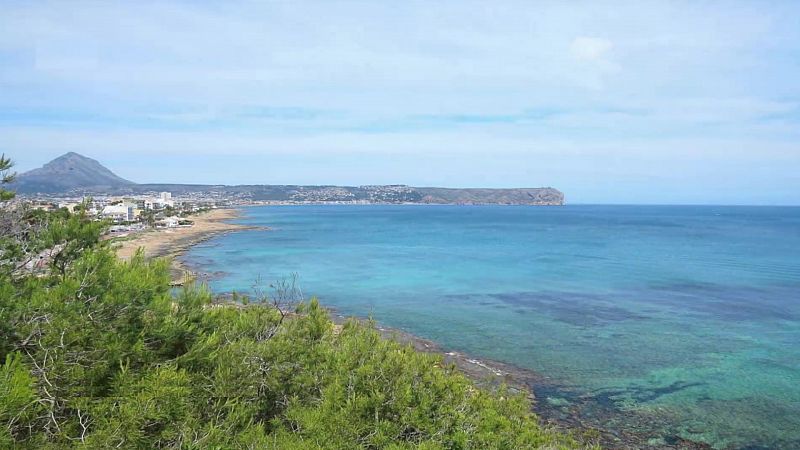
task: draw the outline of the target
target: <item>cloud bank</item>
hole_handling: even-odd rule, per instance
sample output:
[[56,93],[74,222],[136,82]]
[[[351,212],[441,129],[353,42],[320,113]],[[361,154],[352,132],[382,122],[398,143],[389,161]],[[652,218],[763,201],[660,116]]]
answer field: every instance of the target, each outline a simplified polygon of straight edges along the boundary
[[556,2],[307,2],[201,4],[180,2],[36,2],[5,3],[0,19],[0,149],[18,160],[20,169],[32,168],[66,151],[77,151],[101,160],[127,178],[143,181],[238,183],[398,183],[462,186],[558,186],[575,202],[696,203],[800,203],[800,8],[794,2],[773,3],[767,11],[760,2],[594,2],[565,4]]

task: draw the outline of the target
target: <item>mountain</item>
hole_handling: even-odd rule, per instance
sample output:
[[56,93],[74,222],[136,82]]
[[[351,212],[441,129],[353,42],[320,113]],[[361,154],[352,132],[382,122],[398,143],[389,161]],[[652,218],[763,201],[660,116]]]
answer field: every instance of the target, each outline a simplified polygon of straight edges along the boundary
[[44,193],[59,194],[77,190],[84,191],[95,191],[99,192],[132,186],[136,184],[118,176],[95,160],[73,152],[69,152],[51,161],[40,168],[29,171],[19,175],[12,187],[19,193]]
[[234,185],[138,184],[119,177],[95,160],[70,152],[46,164],[41,168],[21,174],[11,187],[21,194],[47,194],[53,196],[108,195],[141,195],[164,191],[183,196],[192,196],[211,199],[262,202],[322,203],[459,204],[553,205],[564,205],[564,194],[553,188],[507,188],[503,189],[415,187],[399,185],[337,186],[321,185],[313,186],[291,185]]

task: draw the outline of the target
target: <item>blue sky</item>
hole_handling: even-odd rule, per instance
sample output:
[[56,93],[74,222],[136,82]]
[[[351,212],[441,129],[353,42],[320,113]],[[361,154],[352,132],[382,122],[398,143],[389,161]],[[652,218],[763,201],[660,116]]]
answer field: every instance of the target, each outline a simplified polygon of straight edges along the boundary
[[759,2],[534,2],[530,1],[352,2],[17,2],[4,2],[0,14],[0,150],[17,160],[19,170],[28,170],[70,150],[94,157],[125,178],[143,182],[319,184],[402,183],[416,185],[502,187],[558,186],[573,203],[695,203],[800,204],[800,2]]

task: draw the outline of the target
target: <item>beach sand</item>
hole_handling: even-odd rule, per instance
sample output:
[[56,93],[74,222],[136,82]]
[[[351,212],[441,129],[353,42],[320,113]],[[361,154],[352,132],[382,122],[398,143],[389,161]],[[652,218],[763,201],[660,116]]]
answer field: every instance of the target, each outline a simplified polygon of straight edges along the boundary
[[255,227],[228,222],[238,217],[240,213],[237,209],[221,209],[212,210],[189,217],[194,223],[192,227],[149,230],[111,239],[117,240],[112,245],[115,249],[118,257],[124,260],[129,260],[141,248],[144,252],[145,257],[150,258],[166,257],[172,259],[172,271],[174,284],[180,284],[188,277],[193,276],[187,268],[183,266],[178,258],[192,246],[218,235],[230,232],[251,229]]

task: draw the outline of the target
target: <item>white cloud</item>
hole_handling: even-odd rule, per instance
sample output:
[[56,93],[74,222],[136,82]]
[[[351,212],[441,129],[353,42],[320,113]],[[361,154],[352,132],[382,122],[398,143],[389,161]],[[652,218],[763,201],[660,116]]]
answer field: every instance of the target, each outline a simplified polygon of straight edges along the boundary
[[613,43],[608,39],[593,37],[581,37],[574,38],[570,46],[570,50],[573,57],[581,61],[598,62],[607,62],[610,53],[613,48]]

